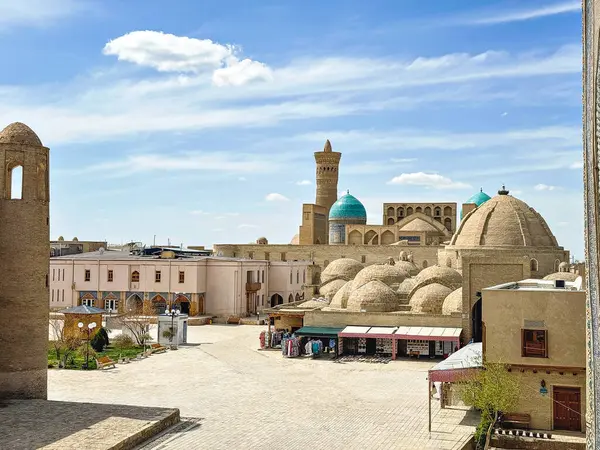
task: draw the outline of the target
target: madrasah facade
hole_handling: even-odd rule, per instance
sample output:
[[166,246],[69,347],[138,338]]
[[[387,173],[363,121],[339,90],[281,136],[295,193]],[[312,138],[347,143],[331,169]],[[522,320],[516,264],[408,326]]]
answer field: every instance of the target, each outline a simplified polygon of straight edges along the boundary
[[[322,151],[315,152],[316,172],[316,200],[314,204],[303,204],[300,231],[287,245],[271,245],[266,238],[259,238],[255,244],[215,244],[214,253],[221,256],[277,261],[304,260],[311,262],[306,282],[303,286],[305,297],[326,296],[329,302],[324,311],[347,312],[347,299],[352,295],[349,274],[335,273],[338,267],[346,268],[352,264],[354,277],[361,268],[373,265],[410,265],[410,277],[400,282],[386,276],[387,270],[370,270],[369,281],[380,281],[388,287],[379,296],[370,291],[368,297],[371,301],[361,302],[357,312],[395,315],[424,314],[443,315],[442,310],[460,321],[464,341],[481,339],[481,293],[484,288],[510,282],[532,278],[540,279],[566,273],[570,253],[559,245],[544,218],[530,206],[515,197],[503,186],[493,198],[481,191],[476,193],[464,203],[458,212],[456,203],[442,201],[433,203],[383,203],[382,208],[383,223],[379,225],[367,224],[366,210],[360,201],[348,192],[337,199],[341,152],[334,152],[328,140]],[[345,284],[346,290],[333,300]],[[336,260],[340,260],[327,270],[328,266]]]

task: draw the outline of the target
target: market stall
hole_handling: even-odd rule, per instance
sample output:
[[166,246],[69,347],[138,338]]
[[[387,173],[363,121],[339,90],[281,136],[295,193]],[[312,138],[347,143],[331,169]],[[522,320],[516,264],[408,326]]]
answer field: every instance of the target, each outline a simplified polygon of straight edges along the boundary
[[438,357],[445,358],[452,354],[460,348],[460,335],[463,329],[459,328],[423,327],[413,327],[401,326],[394,332],[394,344],[392,356],[393,360],[398,356],[426,356],[432,358]]
[[393,355],[393,337],[397,327],[380,327],[358,326],[347,326],[340,332],[339,336],[341,343],[343,354],[350,355]]
[[[295,331],[294,336],[302,338],[300,345],[300,349],[305,355],[307,351],[306,345],[310,342],[310,354],[313,355],[324,353],[335,355],[339,354],[338,345],[338,335],[342,330],[342,328],[334,327],[311,327],[305,326]],[[321,342],[320,346],[316,341]]]

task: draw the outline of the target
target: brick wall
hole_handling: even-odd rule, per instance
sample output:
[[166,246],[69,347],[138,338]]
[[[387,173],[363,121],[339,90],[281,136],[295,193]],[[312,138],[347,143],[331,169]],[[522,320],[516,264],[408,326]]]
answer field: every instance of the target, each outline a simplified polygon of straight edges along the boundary
[[461,328],[461,319],[460,315],[448,316],[423,314],[399,313],[370,313],[335,311],[321,311],[318,310],[306,312],[304,318],[304,326],[342,327],[350,325],[363,326],[415,326],[446,327]]

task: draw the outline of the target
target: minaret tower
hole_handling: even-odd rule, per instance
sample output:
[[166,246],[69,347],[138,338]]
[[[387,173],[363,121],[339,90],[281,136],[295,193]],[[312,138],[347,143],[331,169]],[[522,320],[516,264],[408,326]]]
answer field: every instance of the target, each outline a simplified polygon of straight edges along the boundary
[[16,122],[0,131],[0,266],[2,270],[0,280],[0,399],[47,399],[47,359],[49,303],[48,275],[49,269],[49,149],[43,146],[39,138],[27,125]]
[[338,193],[338,181],[339,165],[341,157],[341,153],[332,151],[331,142],[327,140],[322,152],[315,152],[316,170],[316,204],[326,208],[328,212],[332,205],[337,201]]

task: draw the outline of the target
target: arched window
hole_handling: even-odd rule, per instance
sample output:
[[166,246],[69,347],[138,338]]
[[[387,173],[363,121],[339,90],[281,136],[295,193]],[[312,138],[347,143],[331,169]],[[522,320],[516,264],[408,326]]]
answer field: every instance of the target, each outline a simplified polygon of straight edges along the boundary
[[403,218],[404,216],[404,209],[403,207],[399,207],[397,210],[397,215],[399,218]]
[[394,216],[395,212],[395,211],[393,207],[389,207],[387,210],[387,215],[390,216]]
[[424,211],[427,216],[431,216],[431,209],[429,206],[425,208],[425,211]]
[[445,207],[444,208],[444,215],[447,216],[452,216],[452,208],[448,206],[447,206]]
[[413,214],[413,209],[412,207],[408,207],[406,210],[406,215],[408,216]]
[[290,286],[293,282],[293,272],[294,271],[290,270],[290,276],[289,278]]
[[538,270],[538,261],[535,259],[531,259],[530,262],[530,268],[531,272],[537,272]]
[[298,284],[300,283],[299,278],[299,272],[297,269],[296,283]]
[[434,211],[434,215],[437,217],[441,216],[441,208],[437,207],[436,207]]
[[416,207],[415,212],[418,213],[422,213],[422,208],[420,207]]
[[131,274],[131,282],[139,282],[140,278],[139,273],[138,271],[133,271]]
[[325,260],[323,264],[323,267],[326,268],[328,266],[329,262],[328,260]]
[[422,268],[424,269],[428,267],[428,263],[427,260],[424,260],[422,264]]
[[18,165],[10,169],[8,173],[7,185],[8,189],[8,197],[11,199],[22,199],[23,183],[23,166]]
[[447,217],[447,218],[444,219],[444,224],[447,230],[450,231],[451,231],[452,227],[452,223],[451,219]]
[[387,225],[393,225],[394,223],[394,218],[388,218],[387,221]]
[[556,259],[554,265],[554,272],[559,272],[560,264],[560,260]]

